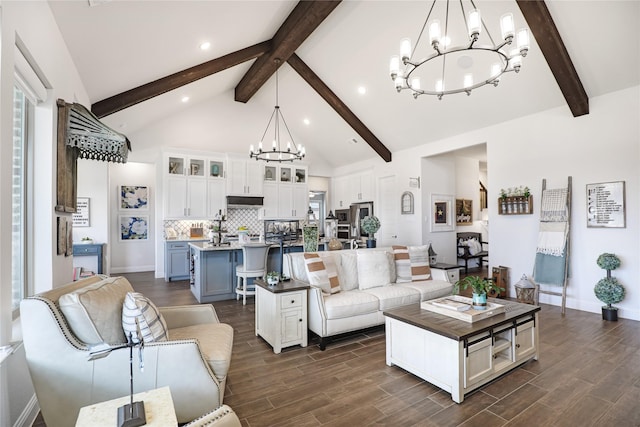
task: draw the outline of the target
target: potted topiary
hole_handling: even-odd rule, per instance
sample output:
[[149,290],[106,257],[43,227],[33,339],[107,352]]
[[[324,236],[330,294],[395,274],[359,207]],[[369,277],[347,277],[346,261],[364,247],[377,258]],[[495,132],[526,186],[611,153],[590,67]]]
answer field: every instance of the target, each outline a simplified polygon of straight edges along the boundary
[[379,229],[381,225],[379,219],[375,216],[367,216],[362,219],[361,227],[364,232],[368,234],[369,238],[367,240],[367,248],[376,248],[376,241],[374,235]]
[[597,258],[597,265],[607,271],[607,276],[598,281],[594,288],[595,296],[601,301],[607,305],[602,307],[602,320],[618,321],[617,308],[611,305],[622,301],[625,295],[625,288],[613,277],[611,277],[611,271],[619,267],[621,263],[619,258],[615,254],[603,253]]
[[454,294],[459,293],[460,289],[464,290],[471,286],[472,290],[472,308],[478,310],[485,310],[487,305],[487,294],[494,291],[498,294],[505,289],[497,285],[492,279],[482,278],[479,276],[468,276],[456,282],[453,290]]
[[280,277],[279,273],[275,271],[271,271],[266,274],[266,277],[268,285],[273,286],[277,285],[280,279]]

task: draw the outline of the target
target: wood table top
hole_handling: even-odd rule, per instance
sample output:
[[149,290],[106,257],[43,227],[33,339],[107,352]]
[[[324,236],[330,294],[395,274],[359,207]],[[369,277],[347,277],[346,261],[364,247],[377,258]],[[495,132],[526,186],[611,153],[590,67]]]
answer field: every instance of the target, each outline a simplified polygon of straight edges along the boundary
[[514,323],[527,317],[533,317],[536,312],[540,311],[542,307],[501,299],[488,298],[488,300],[495,303],[505,305],[505,312],[490,317],[486,319],[471,323],[426,310],[422,309],[419,303],[384,311],[384,315],[457,341],[463,341],[470,337],[506,324]]
[[260,279],[256,279],[254,282],[256,286],[258,286],[270,292],[275,293],[291,292],[294,291],[309,289],[310,285],[304,282],[298,281],[294,279],[290,279],[286,281],[280,281],[277,285],[271,286],[267,284],[264,280]]

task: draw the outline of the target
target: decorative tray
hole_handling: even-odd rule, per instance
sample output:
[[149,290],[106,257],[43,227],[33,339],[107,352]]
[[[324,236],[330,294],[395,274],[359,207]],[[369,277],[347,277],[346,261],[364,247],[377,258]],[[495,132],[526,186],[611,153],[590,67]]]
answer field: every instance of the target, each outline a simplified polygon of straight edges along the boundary
[[484,310],[479,310],[473,309],[471,305],[473,299],[457,295],[450,296],[422,302],[420,308],[426,310],[454,318],[471,323],[488,318],[495,315],[500,314],[505,312],[505,305],[495,303],[491,302],[487,302],[487,308]]

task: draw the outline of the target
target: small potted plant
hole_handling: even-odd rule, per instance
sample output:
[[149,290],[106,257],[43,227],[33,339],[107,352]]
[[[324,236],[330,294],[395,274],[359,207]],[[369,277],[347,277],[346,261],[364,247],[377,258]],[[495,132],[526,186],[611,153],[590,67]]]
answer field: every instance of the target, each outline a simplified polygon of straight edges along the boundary
[[268,285],[273,286],[277,285],[280,279],[280,277],[279,273],[275,271],[272,271],[267,273],[266,277]]
[[86,236],[82,238],[81,241],[82,244],[93,244],[93,239],[87,236]]
[[453,292],[457,295],[461,289],[464,290],[471,286],[472,290],[472,307],[476,310],[485,310],[487,305],[487,294],[494,291],[498,294],[505,289],[497,285],[493,280],[476,276],[468,276],[456,282]]
[[367,216],[362,219],[361,227],[364,232],[368,234],[369,238],[367,240],[367,248],[376,248],[376,241],[374,235],[379,229],[381,225],[379,219],[375,216]]
[[621,264],[620,260],[615,254],[603,253],[597,258],[597,265],[607,271],[607,276],[598,281],[594,288],[595,296],[601,301],[607,305],[602,307],[602,320],[618,321],[617,308],[611,305],[622,301],[625,295],[625,288],[619,283],[617,279],[611,276],[611,270],[617,269]]

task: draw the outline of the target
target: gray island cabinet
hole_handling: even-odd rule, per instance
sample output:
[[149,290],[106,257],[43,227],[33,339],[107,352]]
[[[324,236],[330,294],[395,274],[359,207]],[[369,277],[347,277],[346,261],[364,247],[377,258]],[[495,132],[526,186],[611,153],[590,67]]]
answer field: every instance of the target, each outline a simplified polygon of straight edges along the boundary
[[[217,301],[235,299],[236,267],[243,263],[243,254],[241,246],[236,242],[221,246],[215,246],[205,241],[189,242],[191,261],[191,290],[199,303],[207,303]],[[281,271],[282,254],[280,245],[274,243],[269,250],[267,262],[267,271]],[[302,252],[302,241],[291,241],[282,248],[283,253]],[[323,250],[326,242],[322,241],[318,250]]]
[[199,303],[207,303],[216,301],[232,299],[235,297],[234,286],[236,278],[235,272],[236,266],[242,264],[242,250],[238,248],[232,248],[228,247],[222,248],[216,247],[216,250],[209,250],[204,242],[190,243],[193,268],[191,283],[191,290]]

